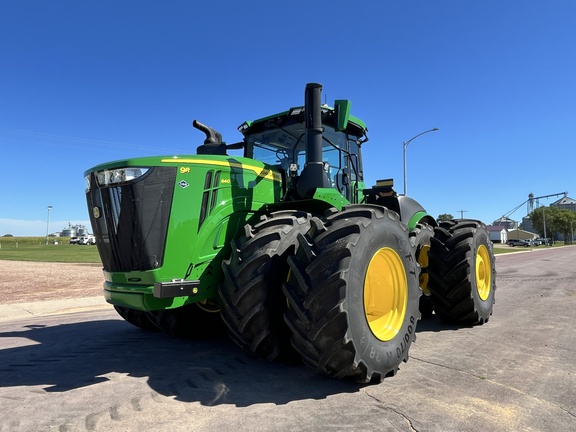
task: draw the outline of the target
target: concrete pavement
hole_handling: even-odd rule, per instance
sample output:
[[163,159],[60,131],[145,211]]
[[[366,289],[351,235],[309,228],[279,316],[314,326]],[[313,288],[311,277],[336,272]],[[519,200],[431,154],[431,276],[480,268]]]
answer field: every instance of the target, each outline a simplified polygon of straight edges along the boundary
[[6,304],[0,305],[0,321],[5,320],[31,317],[52,315],[101,309],[113,307],[107,303],[101,295],[97,297],[88,297],[54,300],[29,302]]

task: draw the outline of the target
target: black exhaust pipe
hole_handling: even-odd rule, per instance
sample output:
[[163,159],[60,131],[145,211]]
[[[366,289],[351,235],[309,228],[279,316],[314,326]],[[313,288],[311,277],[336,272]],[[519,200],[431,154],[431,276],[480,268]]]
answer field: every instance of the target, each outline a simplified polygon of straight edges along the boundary
[[305,124],[306,150],[306,163],[298,181],[297,188],[297,192],[300,198],[305,199],[312,198],[317,188],[326,188],[331,187],[330,181],[324,167],[322,156],[322,134],[321,99],[322,85],[317,83],[307,83],[305,91],[305,116],[306,120]]
[[305,118],[307,153],[306,160],[307,164],[322,162],[322,130],[321,107],[321,100],[322,84],[310,83],[306,85],[305,96]]

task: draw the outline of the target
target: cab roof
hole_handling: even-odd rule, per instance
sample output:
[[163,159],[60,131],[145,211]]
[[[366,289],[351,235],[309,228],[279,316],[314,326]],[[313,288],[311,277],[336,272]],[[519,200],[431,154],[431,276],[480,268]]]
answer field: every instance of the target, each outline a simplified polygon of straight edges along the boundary
[[[243,135],[247,135],[253,133],[293,123],[300,123],[305,121],[304,115],[305,111],[304,106],[289,108],[291,109],[252,121],[246,121],[237,128]],[[360,119],[350,115],[348,120],[348,124],[345,131],[356,136],[361,137],[365,135],[367,131],[367,125]],[[324,104],[321,108],[322,112],[322,123],[333,128],[335,121],[334,108]]]

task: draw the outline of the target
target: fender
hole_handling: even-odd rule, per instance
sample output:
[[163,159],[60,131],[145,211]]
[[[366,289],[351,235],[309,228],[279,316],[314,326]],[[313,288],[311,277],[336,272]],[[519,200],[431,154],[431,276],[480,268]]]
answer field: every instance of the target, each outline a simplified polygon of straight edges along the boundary
[[413,230],[419,222],[423,221],[434,227],[438,225],[433,217],[429,215],[423,207],[415,200],[406,196],[397,196],[400,212],[401,221],[407,225],[410,230]]

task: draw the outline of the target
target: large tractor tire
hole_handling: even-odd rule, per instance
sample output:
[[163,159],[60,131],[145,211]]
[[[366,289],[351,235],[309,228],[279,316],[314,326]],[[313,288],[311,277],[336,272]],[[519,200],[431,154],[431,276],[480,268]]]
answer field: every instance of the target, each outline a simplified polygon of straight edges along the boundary
[[311,215],[302,211],[279,211],[263,217],[260,222],[254,226],[246,225],[244,235],[232,243],[231,258],[222,262],[225,278],[219,289],[221,299],[223,304],[222,317],[228,328],[230,336],[235,343],[248,352],[258,357],[279,361],[292,361],[300,358],[290,344],[291,333],[283,319],[283,313],[287,306],[286,299],[282,291],[282,285],[287,280],[289,269],[286,258],[296,252],[298,234],[308,232]]
[[142,311],[125,307],[115,305],[114,308],[117,312],[124,320],[133,325],[141,329],[148,331],[158,331],[159,329],[156,325],[154,316],[150,312]]
[[192,303],[178,308],[151,312],[155,317],[157,326],[163,331],[173,336],[182,338],[201,339],[223,335],[227,332],[220,316],[220,304],[212,300],[207,300],[203,302]]
[[430,278],[428,286],[430,290],[435,312],[446,322],[476,325],[487,322],[492,313],[495,300],[495,262],[492,243],[485,225],[479,221],[462,219],[443,222],[435,230],[435,234],[431,241],[428,272]]
[[388,376],[394,375],[402,361],[407,361],[409,348],[414,340],[419,313],[418,308],[420,293],[417,265],[414,260],[406,226],[400,222],[398,214],[378,205],[351,205],[326,217],[325,222],[317,218],[312,218],[310,231],[304,236],[299,237],[300,246],[296,255],[288,258],[291,272],[284,289],[289,305],[284,318],[293,332],[292,343],[305,362],[322,373],[341,379],[378,383]]
[[409,236],[415,258],[420,267],[419,270],[419,285],[422,291],[422,295],[419,302],[419,308],[422,318],[427,318],[433,315],[433,306],[431,298],[431,294],[428,285],[429,281],[428,268],[429,259],[428,255],[430,248],[431,239],[434,235],[434,230],[428,223],[418,223],[413,231],[411,231]]

